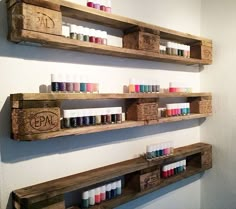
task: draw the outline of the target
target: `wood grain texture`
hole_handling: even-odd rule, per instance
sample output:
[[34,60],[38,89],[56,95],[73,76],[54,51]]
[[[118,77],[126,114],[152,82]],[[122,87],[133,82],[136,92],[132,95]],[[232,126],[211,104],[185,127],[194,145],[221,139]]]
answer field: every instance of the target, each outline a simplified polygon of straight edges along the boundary
[[13,6],[10,9],[8,13],[9,19],[11,21],[7,22],[10,24],[10,31],[14,31],[23,29],[31,31],[35,31],[47,34],[61,35],[62,33],[62,16],[60,12],[41,7],[23,3],[18,3]]
[[[122,162],[88,171],[70,176],[36,185],[17,190],[13,192],[14,201],[20,202],[22,200],[27,200],[27,205],[38,204],[41,202],[45,201],[48,199],[52,199],[65,193],[97,184],[97,183],[101,183],[114,178],[134,173],[136,176],[136,172],[156,166],[170,163],[187,157],[192,155],[199,154],[203,153],[203,155],[208,154],[208,157],[211,157],[211,145],[203,143],[197,143],[190,145],[186,146],[175,149],[174,153],[175,154],[167,158],[160,158],[155,161],[148,162],[142,157]],[[150,189],[146,189],[141,192],[125,187],[121,196],[112,200],[104,202],[97,206],[92,207],[95,208],[113,208],[118,205],[139,197],[143,195],[173,183],[210,168],[210,166],[206,167],[200,165],[201,161],[199,165],[195,166],[191,164],[187,165],[187,171],[178,175],[172,177],[168,179],[161,179],[160,183]]]
[[109,131],[122,129],[131,128],[149,125],[156,125],[164,123],[176,122],[181,121],[203,118],[211,116],[213,114],[193,114],[186,116],[182,116],[163,118],[159,118],[159,120],[141,121],[127,121],[120,124],[116,124],[102,125],[93,126],[77,128],[66,129],[62,129],[59,131],[50,132],[46,133],[35,134],[25,135],[20,135],[16,134],[12,135],[12,138],[16,140],[25,141],[44,140],[52,138],[67,136],[76,135],[80,135],[94,133]]
[[207,98],[212,96],[212,94],[208,92],[198,92],[196,93],[144,93],[116,93],[94,94],[72,93],[23,93],[11,94],[10,97],[11,101],[30,101],[32,100],[38,102],[36,101],[59,100],[87,100],[118,99],[144,99],[167,98],[181,98],[188,97],[186,98],[197,97],[207,97]]
[[60,5],[58,4],[53,3],[51,0],[8,0],[6,1],[8,10],[9,8],[17,3],[24,3],[33,5],[38,6],[49,9],[57,11],[60,11]]
[[45,47],[56,48],[79,51],[88,53],[92,53],[104,55],[136,59],[149,60],[164,62],[169,62],[173,63],[190,65],[199,64],[209,64],[208,60],[204,60],[191,58],[186,58],[179,56],[175,56],[157,53],[149,51],[139,50],[130,49],[112,46],[105,45],[101,45],[93,43],[85,42],[77,40],[65,38],[61,36],[57,36],[49,34],[39,33],[34,31],[20,30],[12,30],[9,35],[9,39],[14,42],[20,42],[18,41],[38,43]]
[[12,134],[14,135],[18,135],[22,137],[26,135],[38,134],[52,132],[61,130],[60,129],[60,108],[30,108],[26,109],[12,109],[11,117],[12,123]]

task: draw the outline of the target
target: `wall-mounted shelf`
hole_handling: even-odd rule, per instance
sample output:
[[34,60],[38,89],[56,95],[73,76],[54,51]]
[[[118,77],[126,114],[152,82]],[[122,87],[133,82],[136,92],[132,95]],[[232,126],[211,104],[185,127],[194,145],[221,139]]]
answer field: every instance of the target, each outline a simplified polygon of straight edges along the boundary
[[[13,203],[16,209],[36,208],[40,209],[45,208],[49,209],[54,208],[61,209],[65,209],[64,194],[77,190],[84,191],[89,188],[102,184],[115,178],[124,177],[124,183],[122,195],[114,199],[107,201],[95,206],[91,207],[93,209],[103,208],[110,209],[149,193],[191,176],[202,172],[212,167],[212,149],[211,145],[203,143],[198,143],[191,145],[182,147],[175,149],[173,155],[165,158],[160,158],[154,161],[150,162],[141,157],[96,169],[77,174],[59,179],[28,187],[17,190],[13,192]],[[163,165],[175,162],[186,158],[187,162],[187,166],[186,171],[167,179],[162,179],[160,173],[161,168]],[[141,176],[154,170],[159,172],[159,180],[157,184],[147,189],[140,189],[140,176]],[[73,207],[74,209],[78,209],[78,207]]]
[[[79,51],[98,54],[121,57],[167,62],[185,64],[189,65],[196,64],[204,65],[212,63],[212,41],[208,39],[164,28],[114,14],[110,14],[66,1],[62,1],[58,0],[54,3],[50,3],[46,1],[39,1],[23,0],[19,1],[13,0],[8,0],[9,26],[9,40],[15,42],[31,42],[40,44],[41,46]],[[155,31],[158,40],[165,39],[178,42],[183,44],[187,44],[191,46],[191,58],[186,58],[179,56],[168,55],[159,53],[159,41],[157,44],[158,51],[154,52],[155,51],[110,46],[97,44],[64,38],[61,34],[62,20],[62,16],[83,20],[119,29],[126,33],[134,28],[143,28],[147,31]],[[51,27],[42,23],[51,21]],[[40,14],[46,14],[42,17]],[[23,15],[25,18],[21,19]]]
[[[125,112],[127,112],[132,104],[140,103],[151,100],[155,102],[163,98],[187,98],[191,104],[196,101],[206,100],[211,102],[211,93],[152,93],[148,94],[143,93],[135,94],[90,94],[68,93],[32,93],[20,94],[11,94],[12,122],[12,138],[16,140],[24,140],[29,141],[36,140],[40,140],[57,137],[73,135],[79,135],[113,130],[129,128],[150,125],[155,125],[172,122],[202,118],[211,116],[211,112],[193,112],[189,115],[170,117],[162,117],[155,120],[143,120],[139,121],[135,120],[131,120],[118,124],[109,124],[75,128],[69,129],[61,128],[60,121],[61,116],[60,113],[60,102],[67,100],[90,100],[103,100],[122,99],[126,100],[126,108]],[[52,116],[55,118],[54,123],[57,124],[57,129],[49,124],[45,127],[39,127],[35,128],[35,121],[41,121],[39,120],[46,121],[47,118],[50,124],[50,119]]]

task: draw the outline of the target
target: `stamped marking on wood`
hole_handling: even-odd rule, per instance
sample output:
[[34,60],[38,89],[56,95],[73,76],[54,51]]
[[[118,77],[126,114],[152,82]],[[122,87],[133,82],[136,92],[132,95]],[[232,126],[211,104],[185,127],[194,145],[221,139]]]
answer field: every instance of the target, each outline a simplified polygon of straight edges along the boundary
[[30,123],[31,127],[36,130],[43,131],[47,131],[51,130],[57,126],[58,124],[58,115],[55,114],[55,113],[48,111],[44,111],[36,114],[31,118]]
[[37,22],[39,23],[40,27],[48,28],[49,29],[55,28],[55,23],[51,17],[46,14],[39,12],[37,12],[38,16],[37,18],[38,20]]

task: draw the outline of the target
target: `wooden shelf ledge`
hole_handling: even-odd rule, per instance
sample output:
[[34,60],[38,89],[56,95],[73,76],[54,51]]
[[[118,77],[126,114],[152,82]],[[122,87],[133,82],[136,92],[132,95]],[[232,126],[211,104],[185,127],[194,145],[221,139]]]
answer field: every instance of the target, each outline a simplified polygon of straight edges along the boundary
[[196,93],[123,93],[113,93],[95,94],[73,93],[23,93],[11,94],[11,100],[14,101],[31,101],[29,100],[36,101],[57,100],[87,100],[118,99],[140,99],[145,98],[143,99],[154,98],[171,98],[192,97],[212,97],[212,94],[208,92],[200,92]]
[[169,117],[165,118],[161,118],[157,121],[158,120],[144,121],[127,121],[120,124],[116,124],[100,125],[92,126],[77,128],[63,129],[59,131],[51,132],[36,134],[25,135],[23,136],[15,134],[12,135],[12,138],[16,140],[25,141],[45,140],[51,138],[61,137],[75,135],[81,135],[95,133],[109,131],[122,129],[131,128],[149,125],[156,125],[164,123],[176,122],[181,121],[195,119],[203,118],[211,116],[213,114],[189,114],[191,115],[183,116]]

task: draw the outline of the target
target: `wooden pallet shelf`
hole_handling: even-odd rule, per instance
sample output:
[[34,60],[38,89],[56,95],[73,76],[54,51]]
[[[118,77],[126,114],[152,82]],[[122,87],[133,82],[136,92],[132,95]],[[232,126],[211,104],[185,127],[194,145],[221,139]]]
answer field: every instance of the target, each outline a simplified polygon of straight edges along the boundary
[[[211,145],[203,143],[198,143],[174,149],[174,155],[164,158],[160,158],[154,161],[150,162],[147,161],[142,157],[126,161],[115,164],[92,170],[70,176],[55,180],[17,190],[13,192],[13,202],[17,209],[24,209],[34,207],[40,209],[50,209],[54,207],[61,209],[65,209],[65,204],[63,195],[66,193],[78,190],[84,191],[89,187],[106,182],[112,179],[129,176],[129,178],[135,180],[137,174],[140,175],[152,168],[156,168],[160,172],[161,166],[186,158],[187,160],[187,168],[185,172],[169,178],[167,179],[160,179],[160,183],[152,188],[142,190],[137,190],[135,185],[130,184],[130,181],[124,182],[124,186],[122,195],[114,199],[102,203],[90,208],[95,209],[101,208],[104,209],[110,209],[149,193],[196,174],[200,173],[212,167],[212,149]],[[75,205],[74,209],[78,209]]]
[[[165,98],[185,98],[191,101],[206,99],[211,102],[212,97],[210,93],[157,93],[149,94],[145,93],[133,94],[90,94],[68,93],[28,93],[24,94],[20,93],[18,94],[12,94],[11,97],[12,119],[12,138],[16,140],[28,141],[39,140],[72,135],[80,135],[114,130],[130,128],[151,125],[156,125],[164,123],[176,122],[181,121],[202,118],[204,118],[212,115],[211,112],[206,112],[202,113],[198,112],[193,112],[189,115],[170,117],[162,117],[157,119],[141,120],[131,119],[119,124],[113,124],[99,125],[66,129],[60,128],[59,122],[61,117],[60,114],[60,105],[62,101],[78,100],[103,100],[122,99],[126,100],[126,108],[125,112],[127,112],[127,108],[131,105],[141,101],[142,102],[153,100],[154,101]],[[47,117],[47,112],[51,118],[51,115],[56,116],[57,128],[51,127],[45,130],[39,131],[35,130],[35,126],[32,126],[31,122],[35,115],[39,115],[37,120],[40,121],[40,117],[46,115]],[[24,123],[25,129],[30,129],[30,133],[25,133],[25,131],[20,131],[23,126]]]
[[[92,53],[105,55],[119,57],[167,62],[191,65],[197,64],[202,65],[212,64],[212,41],[208,39],[176,31],[153,25],[132,19],[113,14],[110,14],[73,3],[66,1],[62,1],[58,0],[53,3],[48,3],[48,1],[17,0],[8,0],[9,26],[9,33],[8,37],[10,41],[17,42],[32,42],[47,47],[79,51],[88,53]],[[136,27],[158,32],[160,38],[185,44],[191,45],[193,52],[191,58],[186,58],[178,56],[165,55],[155,52],[144,50],[101,45],[64,38],[58,30],[62,27],[61,16],[87,21],[119,29],[125,32]],[[24,18],[27,20],[18,19],[20,15],[12,8],[20,4],[26,5],[25,11],[27,12],[27,5],[33,5],[34,9],[30,9],[32,17]],[[53,23],[57,31],[54,33],[53,29],[34,21],[41,18],[42,8],[46,8],[45,13]],[[40,9],[40,13],[36,11]],[[46,21],[42,18],[42,22]],[[51,18],[52,15],[55,18]]]

